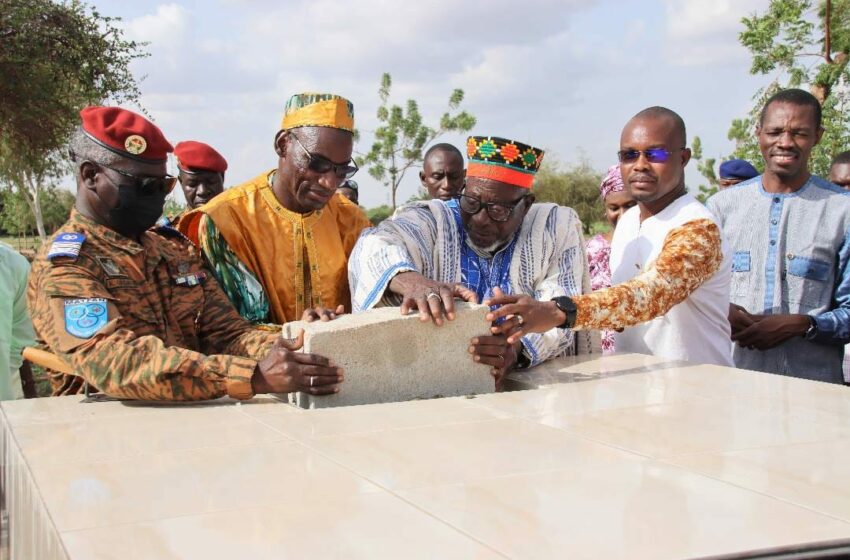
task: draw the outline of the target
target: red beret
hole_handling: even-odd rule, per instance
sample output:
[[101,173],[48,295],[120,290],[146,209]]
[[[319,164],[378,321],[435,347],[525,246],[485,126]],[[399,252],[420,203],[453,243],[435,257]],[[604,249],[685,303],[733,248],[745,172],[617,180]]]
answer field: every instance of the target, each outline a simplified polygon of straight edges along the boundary
[[196,141],[184,141],[179,143],[175,146],[174,153],[178,167],[182,170],[190,172],[195,171],[210,171],[222,173],[227,169],[227,163],[224,157],[212,147],[204,143]]
[[125,157],[143,162],[158,163],[167,161],[167,154],[174,150],[160,129],[144,117],[126,109],[111,107],[89,106],[80,111],[83,131],[94,141],[106,148]]

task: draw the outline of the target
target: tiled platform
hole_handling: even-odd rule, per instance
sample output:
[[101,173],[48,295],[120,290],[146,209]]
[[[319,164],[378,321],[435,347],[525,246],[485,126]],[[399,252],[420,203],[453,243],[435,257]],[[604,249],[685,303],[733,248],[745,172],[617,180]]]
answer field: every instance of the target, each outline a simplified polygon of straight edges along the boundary
[[512,379],[513,387],[543,384],[539,389],[483,396],[305,411],[267,397],[240,404],[228,400],[200,405],[155,406],[116,402],[82,403],[80,396],[2,403],[4,486],[11,518],[12,558],[130,559],[217,558],[675,558],[723,555],[816,542],[850,542],[850,389],[751,372],[665,361],[636,354],[584,360],[564,358]]

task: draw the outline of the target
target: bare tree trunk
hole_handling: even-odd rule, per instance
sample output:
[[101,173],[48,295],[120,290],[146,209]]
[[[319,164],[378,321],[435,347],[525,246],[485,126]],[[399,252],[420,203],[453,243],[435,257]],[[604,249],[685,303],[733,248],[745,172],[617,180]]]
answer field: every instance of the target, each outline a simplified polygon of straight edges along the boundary
[[36,224],[38,234],[42,242],[46,241],[47,236],[44,224],[43,215],[41,205],[41,184],[30,173],[26,173],[19,178],[19,187],[33,214]]

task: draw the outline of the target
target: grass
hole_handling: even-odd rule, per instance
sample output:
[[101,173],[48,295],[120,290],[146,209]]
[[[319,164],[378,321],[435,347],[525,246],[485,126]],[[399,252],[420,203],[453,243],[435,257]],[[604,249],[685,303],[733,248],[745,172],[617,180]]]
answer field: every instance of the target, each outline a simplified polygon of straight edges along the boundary
[[41,241],[38,236],[27,237],[9,236],[0,236],[0,241],[10,246],[19,251],[22,250],[37,250],[40,245]]

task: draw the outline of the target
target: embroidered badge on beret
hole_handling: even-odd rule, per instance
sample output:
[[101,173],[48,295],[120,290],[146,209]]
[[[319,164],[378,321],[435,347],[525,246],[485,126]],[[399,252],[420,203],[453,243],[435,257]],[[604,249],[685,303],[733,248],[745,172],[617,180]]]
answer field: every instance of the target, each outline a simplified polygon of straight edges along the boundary
[[86,339],[91,338],[95,333],[107,324],[107,304],[105,299],[99,298],[89,298],[85,299],[73,299],[64,301],[65,330],[74,337]]
[[142,154],[147,148],[147,143],[143,137],[138,135],[130,135],[125,140],[124,144],[126,151],[132,154],[137,155]]
[[51,260],[57,257],[70,257],[75,259],[78,257],[80,249],[86,238],[84,234],[80,233],[60,233],[55,237],[48,253],[47,258]]

